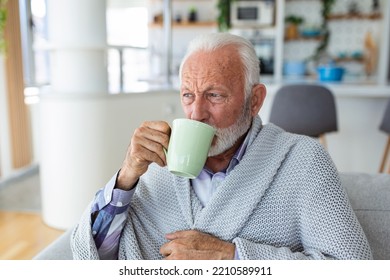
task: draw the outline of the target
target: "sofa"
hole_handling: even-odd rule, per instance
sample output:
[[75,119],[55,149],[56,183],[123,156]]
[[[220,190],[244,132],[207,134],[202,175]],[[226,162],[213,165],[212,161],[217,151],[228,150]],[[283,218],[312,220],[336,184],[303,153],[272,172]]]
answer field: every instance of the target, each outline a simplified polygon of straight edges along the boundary
[[[382,259],[390,260],[390,174],[344,173],[341,173],[340,176],[342,184],[348,195],[351,204],[370,244],[374,258],[378,260]],[[72,230],[70,229],[63,234],[55,241],[33,258],[37,260],[67,260],[72,259],[70,245],[70,238]]]

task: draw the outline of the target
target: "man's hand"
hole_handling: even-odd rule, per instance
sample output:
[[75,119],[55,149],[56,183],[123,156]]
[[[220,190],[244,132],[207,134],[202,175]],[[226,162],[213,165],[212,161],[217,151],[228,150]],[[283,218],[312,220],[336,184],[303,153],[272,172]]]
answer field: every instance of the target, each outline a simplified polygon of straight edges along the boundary
[[167,234],[166,237],[170,241],[166,243],[160,248],[160,252],[166,260],[206,260],[217,259],[221,260],[234,259],[235,249],[235,245],[226,241],[221,240],[211,235],[194,230],[187,230],[185,231],[179,231]]
[[161,166],[166,166],[166,159],[163,148],[167,149],[168,146],[171,129],[167,122],[159,121],[154,121],[152,122],[144,122],[140,127],[136,129],[133,135],[124,161],[118,177],[116,187],[121,189],[128,190],[132,188],[141,175],[145,173],[150,163],[154,162]]

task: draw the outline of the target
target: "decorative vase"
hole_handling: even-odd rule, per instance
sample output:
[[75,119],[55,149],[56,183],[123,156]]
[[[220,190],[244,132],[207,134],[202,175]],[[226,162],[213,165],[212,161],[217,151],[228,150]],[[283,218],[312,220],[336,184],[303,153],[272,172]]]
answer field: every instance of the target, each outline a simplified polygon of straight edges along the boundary
[[287,40],[291,40],[296,39],[299,37],[299,33],[298,26],[295,24],[288,24],[285,30],[286,34],[285,36]]

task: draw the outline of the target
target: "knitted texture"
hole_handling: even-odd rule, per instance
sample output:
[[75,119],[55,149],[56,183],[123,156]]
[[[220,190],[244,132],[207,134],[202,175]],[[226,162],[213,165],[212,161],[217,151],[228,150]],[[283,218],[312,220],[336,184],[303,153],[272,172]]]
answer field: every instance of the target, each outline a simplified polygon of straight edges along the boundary
[[[258,116],[254,119],[251,137],[243,159],[226,178],[204,208],[191,187],[188,179],[177,177],[155,164],[151,164],[147,172],[140,179],[128,212],[128,218],[120,240],[119,259],[162,259],[158,249],[166,242],[165,234],[179,230],[195,229],[234,243],[241,259],[371,259],[372,255],[364,233],[350,205],[344,190],[341,186],[337,171],[328,154],[318,142],[308,137],[287,133],[272,124],[263,126]],[[98,255],[91,233],[90,209],[87,210],[72,235],[72,247],[75,259],[98,259]]]

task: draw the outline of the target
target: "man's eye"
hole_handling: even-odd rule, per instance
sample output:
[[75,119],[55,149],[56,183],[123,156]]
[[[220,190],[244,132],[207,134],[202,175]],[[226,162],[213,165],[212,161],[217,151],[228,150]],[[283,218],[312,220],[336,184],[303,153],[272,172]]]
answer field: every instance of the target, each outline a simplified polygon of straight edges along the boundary
[[210,102],[215,103],[221,103],[225,101],[226,97],[223,95],[216,93],[208,93],[207,96],[207,98]]
[[194,94],[188,93],[184,93],[183,92],[182,97],[183,102],[187,103],[191,102],[194,98]]
[[192,98],[193,96],[193,94],[189,93],[183,93],[182,96],[184,98]]

